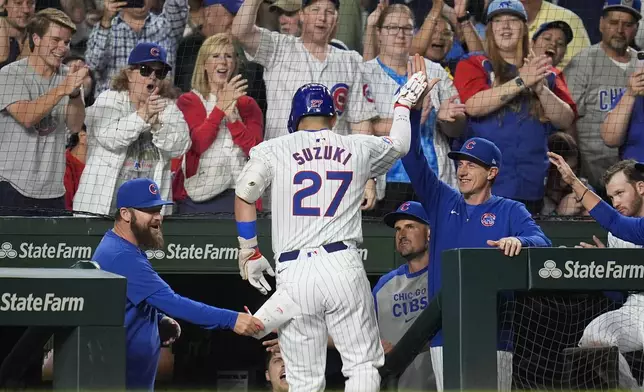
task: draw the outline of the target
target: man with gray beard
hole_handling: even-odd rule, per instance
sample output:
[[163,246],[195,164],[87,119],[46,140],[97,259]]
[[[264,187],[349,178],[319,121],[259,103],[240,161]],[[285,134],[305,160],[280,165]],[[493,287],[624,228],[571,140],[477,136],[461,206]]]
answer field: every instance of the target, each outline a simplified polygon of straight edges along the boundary
[[[127,288],[125,309],[126,345],[126,389],[153,390],[161,347],[161,343],[170,344],[181,335],[181,327],[172,317],[183,320],[207,329],[230,329],[240,335],[250,336],[264,328],[261,321],[247,314],[214,307],[182,297],[173,291],[165,281],[155,272],[147,258],[144,249],[159,249],[164,247],[161,207],[173,203],[161,199],[158,186],[153,180],[140,178],[123,183],[117,193],[117,208],[114,227],[106,233],[98,246],[92,259],[98,263],[103,270],[124,276],[127,280]],[[159,333],[160,327],[165,335],[162,343]]]
[[641,16],[640,12],[641,0],[607,0],[604,6],[599,28],[602,36],[602,42],[584,49],[573,58],[563,72],[573,99],[576,103],[579,117],[576,123],[579,148],[581,152],[581,176],[586,177],[592,186],[599,190],[605,188],[600,180],[603,173],[612,165],[618,162],[618,148],[607,147],[600,135],[600,127],[611,108],[611,102],[626,89],[630,75],[634,72],[638,63],[636,52],[628,46],[634,39]]

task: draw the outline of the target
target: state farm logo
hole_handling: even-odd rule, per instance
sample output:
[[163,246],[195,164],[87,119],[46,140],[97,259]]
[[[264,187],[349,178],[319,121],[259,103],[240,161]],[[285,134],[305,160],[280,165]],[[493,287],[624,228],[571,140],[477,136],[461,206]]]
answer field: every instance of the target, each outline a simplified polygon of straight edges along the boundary
[[13,249],[12,244],[8,242],[4,242],[0,247],[0,259],[4,258],[8,258],[12,259],[17,257],[18,255],[17,251]]
[[148,259],[152,260],[153,259],[161,259],[165,258],[165,252],[162,250],[146,250],[145,253]]
[[549,278],[559,279],[563,275],[561,269],[557,268],[556,263],[552,260],[548,260],[544,262],[544,267],[539,270],[539,276],[544,279]]

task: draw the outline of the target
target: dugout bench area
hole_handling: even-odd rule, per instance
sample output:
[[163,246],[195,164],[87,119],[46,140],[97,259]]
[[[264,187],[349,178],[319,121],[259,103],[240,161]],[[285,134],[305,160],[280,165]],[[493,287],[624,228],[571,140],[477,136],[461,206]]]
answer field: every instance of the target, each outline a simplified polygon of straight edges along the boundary
[[[599,298],[604,296],[603,292],[644,291],[644,265],[642,261],[642,251],[638,249],[609,249],[534,248],[523,250],[519,256],[512,258],[505,257],[497,250],[463,249],[445,252],[443,259],[443,288],[441,302],[442,324],[444,336],[444,381],[446,390],[497,390],[497,338],[499,325],[504,322],[499,313],[503,311],[499,306],[499,294],[507,290],[516,293],[543,293],[544,297],[553,297],[560,293],[569,298],[581,298],[588,302],[587,293],[597,294]],[[578,348],[570,345],[553,353],[548,353],[548,347],[541,347],[541,352],[533,352],[533,356],[551,357],[561,362],[560,376],[557,385],[547,385],[556,389],[617,389],[617,348]],[[520,315],[526,318],[548,317],[541,307],[531,310],[536,313]],[[605,305],[600,313],[611,309],[608,299],[602,299]],[[526,336],[519,336],[515,341],[515,362],[519,347],[517,342]],[[531,323],[533,329],[540,329],[544,323],[535,321]],[[543,369],[534,368],[534,378],[539,377]],[[569,319],[563,320],[572,325],[583,320]],[[575,338],[568,343],[576,343],[580,331],[574,331]],[[513,329],[515,334],[522,335],[519,325]],[[515,321],[519,309],[516,305],[513,309]]]

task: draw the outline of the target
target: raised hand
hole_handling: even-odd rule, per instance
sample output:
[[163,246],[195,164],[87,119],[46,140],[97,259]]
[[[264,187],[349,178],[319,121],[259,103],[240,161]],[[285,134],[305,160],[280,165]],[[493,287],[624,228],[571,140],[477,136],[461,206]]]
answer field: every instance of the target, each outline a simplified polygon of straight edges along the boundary
[[247,85],[247,80],[242,78],[241,74],[230,79],[217,94],[217,107],[229,116],[235,108],[238,99],[242,96],[246,95]]
[[520,76],[524,83],[528,87],[532,87],[539,82],[542,82],[547,77],[550,72],[550,68],[552,64],[552,59],[544,54],[538,56],[531,50],[519,71]]
[[62,83],[64,95],[68,95],[75,94],[78,89],[83,85],[84,80],[87,76],[89,71],[88,67],[84,65],[78,65],[70,69],[66,77]]
[[382,12],[389,4],[389,0],[380,0],[375,10],[368,16],[367,21],[367,26],[370,27],[376,27],[379,19]]
[[127,5],[127,1],[121,1],[105,0],[104,5],[103,14],[100,22],[103,27],[109,27],[113,18],[115,17],[117,13]]
[[461,103],[456,102],[460,96],[456,95],[449,98],[447,102],[442,103],[439,110],[437,114],[437,118],[442,121],[447,122],[453,122],[456,120],[456,116],[465,115],[465,111],[466,105]]
[[644,95],[644,69],[638,68],[633,72],[629,78],[627,91],[626,93],[632,96]]
[[462,17],[466,15],[467,7],[467,0],[454,0],[454,10],[457,17]]
[[547,152],[548,157],[550,162],[556,167],[560,174],[563,180],[566,184],[571,185],[577,180],[577,177],[564,158],[557,154],[552,152]]

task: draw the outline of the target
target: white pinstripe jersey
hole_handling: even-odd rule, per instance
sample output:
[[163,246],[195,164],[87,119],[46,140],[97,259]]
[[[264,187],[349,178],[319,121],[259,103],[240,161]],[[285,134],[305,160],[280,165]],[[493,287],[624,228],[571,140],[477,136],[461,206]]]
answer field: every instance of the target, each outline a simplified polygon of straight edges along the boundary
[[366,182],[370,179],[387,172],[396,160],[402,156],[396,145],[397,141],[390,138],[364,135],[340,135],[327,129],[317,131],[300,131],[260,143],[250,151],[250,160],[242,172],[237,184],[244,184],[252,179],[246,177],[251,170],[266,180],[265,187],[271,182],[272,240],[275,255],[286,251],[319,247],[325,244],[342,241],[362,242],[361,217],[360,209]]
[[363,59],[357,52],[342,50],[329,45],[325,60],[321,61],[313,57],[303,45],[301,38],[269,31],[260,27],[260,43],[254,56],[246,52],[249,60],[264,66],[264,80],[266,85],[267,105],[265,132],[265,141],[287,134],[287,125],[293,96],[298,89],[308,83],[320,83],[325,85],[332,94],[337,116],[337,121],[334,127],[334,131],[341,134],[349,133],[349,123],[357,123],[371,119],[377,116],[373,98],[368,85],[363,76]]

